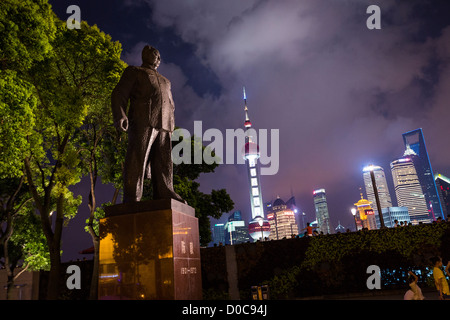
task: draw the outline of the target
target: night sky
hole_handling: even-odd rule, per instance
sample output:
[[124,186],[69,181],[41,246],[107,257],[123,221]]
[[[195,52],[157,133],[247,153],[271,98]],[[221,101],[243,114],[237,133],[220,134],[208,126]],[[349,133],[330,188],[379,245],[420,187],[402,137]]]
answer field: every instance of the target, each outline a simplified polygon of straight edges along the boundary
[[[242,128],[244,120],[242,86],[246,86],[250,119],[255,129],[279,129],[280,137],[279,170],[276,175],[261,177],[263,201],[274,201],[278,195],[286,201],[293,193],[300,211],[306,212],[306,222],[315,220],[312,191],[317,188],[326,188],[331,223],[335,228],[339,222],[345,227],[354,227],[350,209],[359,198],[359,188],[363,187],[362,168],[371,163],[382,166],[385,170],[394,202],[395,198],[389,166],[390,161],[403,155],[402,133],[419,128],[423,129],[433,171],[450,176],[450,34],[450,1],[288,0],[284,1],[230,0],[156,0],[100,1],[52,0],[53,9],[62,20],[68,19],[66,8],[73,3],[81,8],[81,19],[97,26],[122,44],[124,61],[131,65],[140,65],[141,48],[146,44],[154,45],[161,52],[162,62],[158,71],[171,80],[175,106],[176,125],[192,131],[194,121],[202,121],[204,131],[209,128],[228,129]],[[246,221],[251,218],[246,165],[223,164],[212,174],[204,174],[199,180],[203,192],[225,187]],[[82,258],[77,252],[93,245],[90,237],[82,228],[88,215],[87,205],[84,201],[77,216],[63,232],[63,260]],[[381,30],[368,30],[366,8],[373,3],[381,8]],[[113,189],[103,185],[98,202],[111,201]],[[86,181],[72,189],[86,200],[89,189]],[[222,221],[230,214],[224,214]]]

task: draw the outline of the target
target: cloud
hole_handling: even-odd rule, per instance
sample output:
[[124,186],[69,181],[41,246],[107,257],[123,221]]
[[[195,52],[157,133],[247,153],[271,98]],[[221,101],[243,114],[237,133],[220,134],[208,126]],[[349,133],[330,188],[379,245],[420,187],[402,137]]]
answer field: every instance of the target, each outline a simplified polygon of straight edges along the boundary
[[[309,195],[312,189],[326,185],[333,189],[329,190],[342,200],[339,205],[352,205],[352,195],[358,196],[357,186],[362,184],[361,168],[370,161],[376,161],[388,171],[389,162],[403,153],[401,133],[423,127],[432,162],[438,168],[450,170],[450,152],[442,149],[442,145],[448,145],[449,127],[446,123],[450,115],[448,106],[450,78],[450,30],[447,26],[438,37],[427,37],[423,29],[423,17],[418,19],[415,2],[407,4],[384,0],[380,5],[382,14],[382,30],[370,30],[366,29],[366,9],[370,1],[297,0],[275,1],[183,1],[162,1],[146,0],[152,10],[152,20],[158,27],[171,28],[185,42],[194,45],[197,58],[216,75],[223,90],[219,97],[199,96],[187,82],[191,75],[183,73],[178,66],[171,64],[161,66],[173,83],[175,100],[181,121],[187,124],[195,120],[203,120],[204,127],[229,128],[242,127],[243,119],[241,92],[243,84],[247,87],[249,111],[252,122],[256,128],[280,129],[280,171],[276,176],[263,178],[263,194],[289,194],[291,186],[298,194]],[[240,192],[246,193],[246,177],[234,176],[242,187]],[[218,188],[227,183],[227,176],[219,174],[216,179]]]

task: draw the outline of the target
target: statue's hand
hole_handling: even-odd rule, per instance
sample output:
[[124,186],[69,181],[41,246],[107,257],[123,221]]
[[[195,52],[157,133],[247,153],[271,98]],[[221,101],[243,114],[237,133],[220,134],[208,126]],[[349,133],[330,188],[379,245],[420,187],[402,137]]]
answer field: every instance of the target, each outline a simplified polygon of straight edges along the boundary
[[117,129],[121,131],[126,132],[128,128],[128,121],[127,117],[123,117],[123,118],[119,120],[117,125],[116,126]]

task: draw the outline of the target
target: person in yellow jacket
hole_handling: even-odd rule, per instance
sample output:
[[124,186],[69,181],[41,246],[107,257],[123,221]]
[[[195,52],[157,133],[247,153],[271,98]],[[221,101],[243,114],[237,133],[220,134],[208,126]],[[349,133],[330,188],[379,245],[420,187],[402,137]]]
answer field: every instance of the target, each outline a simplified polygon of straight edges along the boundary
[[445,267],[443,272],[443,270],[441,269],[443,265],[442,260],[440,257],[432,257],[431,260],[433,267],[433,275],[435,282],[436,287],[439,292],[439,296],[440,300],[450,300],[450,292],[448,282],[445,276],[444,272],[449,275],[450,261],[448,261],[446,268]]

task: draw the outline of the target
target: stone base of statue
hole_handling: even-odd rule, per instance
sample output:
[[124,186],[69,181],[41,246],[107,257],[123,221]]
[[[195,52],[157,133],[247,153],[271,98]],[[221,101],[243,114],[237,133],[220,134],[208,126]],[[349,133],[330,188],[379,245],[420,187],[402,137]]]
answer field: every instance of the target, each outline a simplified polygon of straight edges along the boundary
[[197,300],[202,298],[200,251],[198,220],[195,216],[195,211],[192,207],[172,199],[165,199],[115,205],[107,208],[105,218],[100,220],[99,284],[98,291],[99,299],[104,300],[109,299],[158,300]]

